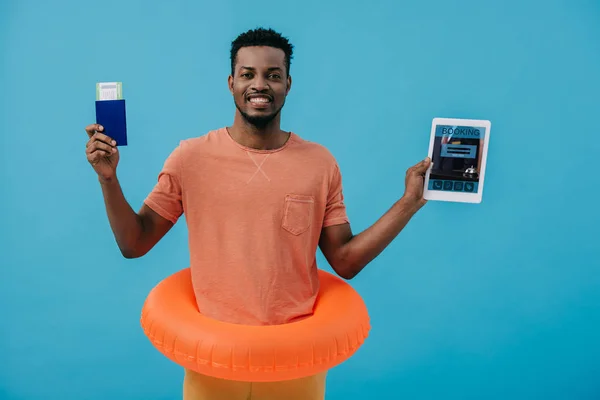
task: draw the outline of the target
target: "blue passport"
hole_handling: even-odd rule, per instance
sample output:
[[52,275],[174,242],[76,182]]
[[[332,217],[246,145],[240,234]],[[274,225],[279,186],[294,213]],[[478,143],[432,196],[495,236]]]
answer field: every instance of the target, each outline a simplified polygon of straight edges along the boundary
[[117,146],[127,146],[126,108],[124,99],[120,99],[118,100],[97,100],[95,104],[96,106],[96,123],[102,125],[104,129],[103,133],[116,141]]

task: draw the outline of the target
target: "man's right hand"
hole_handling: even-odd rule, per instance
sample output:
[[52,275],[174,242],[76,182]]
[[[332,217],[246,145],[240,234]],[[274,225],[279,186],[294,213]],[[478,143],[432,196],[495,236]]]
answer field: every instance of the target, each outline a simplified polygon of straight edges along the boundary
[[103,127],[98,124],[90,124],[85,129],[89,139],[86,146],[87,161],[91,164],[101,181],[110,181],[116,177],[116,170],[119,160],[119,154],[115,141],[102,133]]

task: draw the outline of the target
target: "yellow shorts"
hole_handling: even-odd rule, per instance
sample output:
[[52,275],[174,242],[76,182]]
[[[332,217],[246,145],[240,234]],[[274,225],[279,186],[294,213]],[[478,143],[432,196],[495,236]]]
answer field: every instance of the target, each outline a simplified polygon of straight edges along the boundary
[[326,372],[305,378],[279,382],[260,382],[256,383],[233,381],[205,376],[189,370],[185,370],[183,389],[183,400],[324,400],[325,392]]

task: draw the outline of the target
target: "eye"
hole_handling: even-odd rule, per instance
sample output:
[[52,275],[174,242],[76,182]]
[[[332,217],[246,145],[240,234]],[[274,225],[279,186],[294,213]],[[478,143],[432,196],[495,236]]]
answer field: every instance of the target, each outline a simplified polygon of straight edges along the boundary
[[251,74],[247,72],[240,75],[242,76],[240,77],[249,78],[247,79],[251,78]]
[[276,79],[280,79],[280,75],[275,73],[273,74],[272,75],[271,73],[270,78]]

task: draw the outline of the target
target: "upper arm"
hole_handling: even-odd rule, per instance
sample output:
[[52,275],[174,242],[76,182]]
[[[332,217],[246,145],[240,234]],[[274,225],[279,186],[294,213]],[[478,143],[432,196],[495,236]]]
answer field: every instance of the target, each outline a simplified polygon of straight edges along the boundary
[[183,191],[181,173],[181,146],[178,146],[169,156],[166,160],[158,176],[158,180],[151,192],[147,196],[138,214],[143,229],[138,242],[136,252],[138,254],[144,254],[157,244],[174,225],[178,219],[183,213],[183,208],[182,195]]
[[339,274],[341,270],[340,266],[346,265],[348,261],[346,244],[352,239],[353,235],[350,224],[347,221],[346,223],[338,224],[325,227],[322,229],[319,241],[319,246],[324,256],[333,269]]
[[163,217],[153,210],[146,204],[143,204],[138,214],[143,228],[137,251],[140,254],[145,254],[157,244],[166,234],[169,230],[173,227],[174,223]]
[[319,246],[323,254],[333,269],[339,274],[340,266],[347,264],[347,254],[345,246],[353,236],[348,217],[344,197],[341,172],[337,163],[338,162],[334,162],[330,175],[323,222],[323,227],[321,231],[319,242]]

